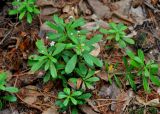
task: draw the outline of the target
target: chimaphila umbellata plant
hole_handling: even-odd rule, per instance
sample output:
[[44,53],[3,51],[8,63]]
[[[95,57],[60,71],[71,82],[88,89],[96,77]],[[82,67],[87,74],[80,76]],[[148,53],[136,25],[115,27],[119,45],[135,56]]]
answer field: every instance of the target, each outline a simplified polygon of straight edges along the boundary
[[[139,76],[142,80],[143,87],[145,91],[149,93],[150,91],[151,93],[149,82],[150,80],[154,85],[159,86],[160,86],[160,79],[157,77],[158,73],[157,75],[158,71],[158,64],[156,64],[153,60],[145,61],[144,54],[142,50],[138,50],[138,52],[137,57],[131,50],[127,50],[126,52],[129,57],[130,57],[130,61],[129,62],[132,67],[137,71],[137,76]],[[130,84],[131,84],[133,88],[135,88],[135,84],[132,82],[134,81],[130,82]]]
[[[85,22],[83,18],[75,19],[73,19],[68,22],[64,22],[64,20],[60,18],[56,15],[53,16],[54,23],[47,21],[46,24],[56,32],[48,33],[48,39],[51,43],[51,45],[49,46],[45,45],[43,41],[44,40],[37,40],[36,45],[38,49],[38,54],[31,55],[29,58],[29,64],[31,67],[31,71],[36,72],[34,71],[43,70],[46,72],[44,77],[44,81],[46,82],[52,79],[56,80],[57,79],[61,79],[64,87],[65,88],[63,93],[65,97],[64,96],[64,101],[62,106],[58,105],[62,108],[64,106],[66,110],[68,107],[73,108],[70,106],[75,105],[79,105],[80,100],[80,96],[84,95],[86,89],[94,88],[93,83],[99,80],[99,78],[95,77],[95,67],[102,67],[103,64],[101,60],[91,54],[95,47],[94,48],[93,44],[97,43],[102,39],[102,35],[98,34],[89,39],[86,38],[88,31],[86,30],[81,30],[80,27],[81,26],[85,24]],[[81,78],[83,81],[83,85],[85,85],[85,89],[83,88],[74,88],[74,92],[69,93],[65,92],[65,91],[70,89],[70,92],[73,88],[68,84],[68,82],[70,78]],[[84,65],[86,68],[85,74],[81,73],[84,71],[79,71],[77,70],[83,67]],[[85,97],[84,96],[83,101],[89,97]],[[69,85],[72,89],[68,88]],[[60,95],[63,92],[59,92]],[[61,99],[63,99],[63,98],[59,97]],[[74,100],[77,99],[76,101]]]
[[121,23],[117,24],[112,22],[110,23],[109,24],[110,29],[109,30],[101,28],[101,30],[100,28],[101,33],[108,35],[107,40],[113,40],[113,42],[118,43],[121,48],[125,48],[127,45],[128,44],[135,44],[134,40],[130,38],[126,37],[126,33],[124,32],[127,28],[128,27]]
[[0,108],[1,110],[4,104],[3,101],[15,102],[17,99],[14,95],[11,94],[13,93],[17,93],[18,91],[19,90],[15,87],[8,87],[7,84],[6,79],[7,81],[7,74],[5,72],[1,72],[0,75]]
[[12,4],[14,8],[15,9],[10,10],[9,13],[10,15],[14,15],[18,14],[19,15],[18,19],[19,17],[19,20],[22,20],[25,16],[27,18],[27,22],[30,23],[32,23],[32,19],[35,18],[33,17],[40,13],[39,9],[38,8],[35,4],[36,0],[23,0],[25,1],[19,0],[14,0],[12,3]]

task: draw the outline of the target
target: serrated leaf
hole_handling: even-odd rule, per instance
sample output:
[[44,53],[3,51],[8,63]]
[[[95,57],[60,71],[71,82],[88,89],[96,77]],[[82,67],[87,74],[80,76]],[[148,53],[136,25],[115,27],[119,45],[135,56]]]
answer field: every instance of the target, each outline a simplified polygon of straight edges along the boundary
[[93,62],[91,58],[91,55],[89,54],[84,54],[83,57],[85,61],[88,65],[93,66]]
[[7,78],[7,74],[5,72],[1,72],[0,75],[0,82],[2,82],[6,80]]
[[50,63],[50,71],[52,78],[55,78],[53,79],[57,78],[57,71],[55,67],[55,65]]
[[149,93],[151,92],[149,85],[149,84],[146,77],[143,77],[143,86],[145,91]]
[[84,25],[85,23],[84,19],[82,18],[78,18],[80,19],[75,20],[71,26],[72,28],[76,28]]
[[62,52],[65,48],[66,44],[61,43],[57,43],[55,46],[56,48],[54,52],[53,51],[53,56],[58,54]]
[[129,57],[133,59],[135,57],[134,53],[130,50],[128,49],[126,52]]
[[156,76],[151,75],[150,78],[150,79],[152,82],[154,84],[158,86],[160,86],[160,79]]
[[58,99],[62,99],[67,97],[67,95],[63,92],[59,92],[58,95]]
[[24,10],[21,14],[20,12],[19,19],[19,20],[23,20],[22,19],[25,15],[26,12]]
[[76,105],[77,105],[77,102],[75,98],[72,97],[70,98],[73,104]]
[[118,42],[120,47],[123,48],[127,47],[126,46],[126,44],[123,40],[119,40],[119,42]]
[[70,96],[71,92],[69,88],[64,88],[63,92],[64,91],[68,96],[69,94]]
[[12,93],[17,93],[18,92],[18,88],[14,87],[7,87],[6,86],[5,91]]
[[36,45],[37,47],[39,52],[46,55],[48,54],[47,49],[45,46],[43,41],[42,40],[38,40],[36,41]]
[[91,58],[93,62],[96,66],[101,67],[103,66],[103,62],[99,59],[91,55]]
[[86,81],[91,82],[95,82],[99,81],[99,78],[97,77],[93,77],[86,79]]
[[89,93],[84,93],[86,94],[82,94],[82,95],[77,98],[79,99],[89,99],[92,95]]
[[130,75],[127,74],[126,76],[129,82],[129,83],[134,91],[135,89],[136,91],[136,86],[134,81],[133,80]]
[[68,74],[72,72],[75,68],[77,61],[77,55],[73,55],[72,57],[67,63],[65,68],[65,72]]
[[129,38],[124,38],[122,39],[126,41],[124,42],[127,42],[129,44],[135,44],[135,41],[133,39]]
[[28,23],[32,23],[32,15],[29,13],[27,13],[27,21]]
[[7,95],[1,98],[3,98],[3,99],[10,102],[14,102],[18,100],[17,99],[15,96],[11,95]]
[[14,15],[18,14],[18,10],[14,9],[16,10],[11,10],[9,11],[9,15]]
[[144,60],[144,55],[143,51],[139,49],[138,52],[138,56],[143,62]]
[[101,40],[103,36],[100,34],[98,34],[96,35],[85,43],[88,45],[91,45],[96,43],[100,41]]
[[80,91],[77,91],[73,92],[71,96],[79,96],[83,93]]
[[29,12],[33,12],[33,8],[27,5],[26,7]]
[[69,98],[65,99],[63,103],[65,105],[63,106],[67,106],[69,102]]

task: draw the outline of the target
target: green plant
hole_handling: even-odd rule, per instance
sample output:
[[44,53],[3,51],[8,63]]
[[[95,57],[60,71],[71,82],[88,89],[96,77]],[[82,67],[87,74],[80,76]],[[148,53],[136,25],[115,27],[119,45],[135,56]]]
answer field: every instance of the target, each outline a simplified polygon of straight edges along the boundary
[[76,72],[80,77],[75,78],[71,78],[70,77],[69,82],[73,83],[75,87],[78,85],[79,85],[78,89],[77,87],[78,90],[81,85],[81,87],[84,91],[85,90],[88,88],[89,89],[93,89],[94,88],[93,85],[95,82],[99,81],[99,78],[94,76],[95,72],[96,71],[91,70],[87,70],[87,67],[83,64],[79,64],[79,68],[76,68]]
[[[55,66],[57,62],[57,60],[54,56],[58,54],[61,51],[59,50],[54,50],[54,51],[50,48],[52,47],[48,48],[45,46],[43,41],[41,40],[37,40],[36,45],[38,49],[39,54],[31,55],[29,58],[29,65],[33,67],[30,68],[32,69],[30,70],[34,72],[40,69],[45,70],[47,72],[45,78],[44,77],[44,82],[46,82],[50,79],[56,79],[57,77],[57,73],[56,66]],[[56,44],[56,48],[57,47],[61,44]],[[57,49],[59,49],[58,47]],[[62,48],[62,45],[61,46]]]
[[78,61],[84,63],[84,62],[91,67],[92,67],[95,65],[99,67],[102,67],[102,61],[90,54],[90,53],[94,48],[93,44],[98,42],[102,39],[102,35],[99,34],[94,36],[94,37],[89,40],[86,37],[87,31],[85,30],[78,30],[78,26],[79,27],[85,24],[84,20],[81,18],[76,20],[72,20],[68,23],[64,23],[63,19],[60,18],[56,15],[55,14],[53,18],[55,22],[56,23],[46,22],[46,24],[57,32],[53,33],[49,33],[48,35],[50,40],[55,42],[58,43],[63,43],[67,46],[65,47],[66,51],[61,52],[63,60],[66,62],[65,71],[68,75],[70,73],[75,69],[77,62]]
[[0,93],[1,91],[0,96],[0,110],[3,106],[3,102],[4,100],[7,101],[12,102],[14,102],[18,99],[13,95],[9,95],[12,93],[17,93],[18,91],[19,90],[15,87],[10,87],[6,86],[7,83],[6,82],[7,76],[5,72],[1,72],[0,75]]
[[63,92],[59,92],[58,94],[58,98],[59,100],[55,103],[59,106],[60,106],[61,109],[63,109],[70,106],[73,107],[71,106],[81,105],[85,103],[85,100],[90,98],[91,96],[91,94],[89,93],[84,93],[81,91],[73,91],[75,90],[71,91],[70,88],[65,88],[64,87]]
[[9,11],[10,16],[11,15],[14,15],[19,14],[19,20],[20,20],[24,19],[22,18],[26,16],[27,17],[27,21],[28,23],[32,23],[32,20],[33,16],[34,16],[40,13],[40,12],[36,5],[35,4],[36,0],[23,0],[25,1],[20,0],[16,0],[12,2],[12,5],[16,8],[14,9]]
[[117,24],[116,24],[112,22],[110,23],[109,24],[110,29],[108,30],[102,28],[100,29],[101,33],[103,33],[109,35],[107,38],[109,40],[114,40],[114,42],[117,42],[121,48],[122,48],[126,47],[126,43],[130,44],[134,44],[135,43],[133,39],[126,37],[126,33],[124,32],[127,28],[128,27],[121,23]]
[[136,56],[131,50],[127,50],[126,52],[127,54],[130,58],[130,65],[137,70],[137,75],[141,77],[139,78],[142,78],[142,81],[144,89],[146,92],[150,92],[149,81],[150,81],[154,84],[158,86],[160,86],[160,79],[156,76],[158,72],[158,64],[154,63],[154,61],[153,60],[145,61],[144,54],[142,50],[138,50],[138,55]]

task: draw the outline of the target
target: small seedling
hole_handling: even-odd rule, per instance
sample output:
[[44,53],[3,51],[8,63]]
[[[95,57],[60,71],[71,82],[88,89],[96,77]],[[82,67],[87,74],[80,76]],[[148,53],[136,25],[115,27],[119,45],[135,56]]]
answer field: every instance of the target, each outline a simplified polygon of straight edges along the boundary
[[135,43],[133,39],[126,37],[126,33],[124,32],[127,28],[128,27],[121,23],[117,24],[116,24],[112,22],[113,23],[109,23],[109,25],[110,29],[108,30],[104,29],[100,29],[101,33],[107,34],[108,35],[107,39],[110,40],[114,40],[114,42],[117,42],[121,48],[125,48],[127,45],[128,44],[134,44]]
[[62,109],[67,107],[72,106],[81,105],[85,103],[85,100],[90,98],[91,96],[91,94],[89,93],[84,93],[81,91],[71,91],[70,88],[64,88],[63,92],[59,92],[58,95],[58,99],[59,99],[56,104],[62,108]]
[[0,99],[0,109],[2,109],[3,105],[3,101],[6,100],[4,101],[14,102],[18,99],[13,95],[8,95],[10,94],[19,92],[17,91],[19,90],[15,87],[10,87],[6,86],[7,82],[6,84],[7,74],[5,72],[1,72],[0,75],[0,90],[1,94]]
[[91,70],[87,70],[87,67],[83,64],[79,64],[79,68],[76,69],[76,73],[81,77],[77,78],[71,78],[70,77],[69,82],[73,83],[76,88],[77,84],[79,87],[76,89],[79,89],[80,85],[83,90],[90,89],[94,89],[93,84],[98,81],[99,81],[99,78],[94,76],[95,72],[96,71]]
[[151,91],[149,85],[149,81],[150,81],[154,84],[158,86],[160,86],[160,80],[157,76],[158,70],[158,64],[156,64],[153,60],[147,61],[145,61],[144,54],[142,50],[138,50],[138,55],[136,56],[131,50],[127,50],[126,52],[127,54],[130,58],[130,65],[135,68],[138,72],[137,73],[138,77],[139,75],[141,79],[142,77],[142,81],[144,89],[146,92],[150,92]]
[[23,0],[25,1],[20,0],[16,0],[12,2],[13,7],[16,7],[14,9],[9,11],[9,15],[14,15],[19,14],[19,20],[22,20],[26,15],[27,21],[28,23],[32,23],[32,20],[33,16],[34,16],[40,13],[40,12],[36,5],[35,4],[36,0]]

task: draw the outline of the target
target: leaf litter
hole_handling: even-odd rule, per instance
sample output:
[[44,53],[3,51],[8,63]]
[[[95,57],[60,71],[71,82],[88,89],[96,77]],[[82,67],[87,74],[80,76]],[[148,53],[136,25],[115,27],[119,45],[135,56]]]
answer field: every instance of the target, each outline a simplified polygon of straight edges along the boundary
[[[87,24],[81,28],[89,30],[93,35],[99,27],[108,28],[108,22],[112,21],[125,23],[130,29],[126,31],[128,35],[131,34],[136,41],[136,45],[133,47],[127,47],[134,50],[137,48],[141,48],[146,54],[146,59],[154,60],[160,65],[160,49],[159,28],[160,2],[157,0],[85,0],[58,0],[60,1],[54,0],[37,0],[37,4],[41,10],[41,14],[35,19],[31,25],[27,24],[24,19],[20,24],[16,19],[16,17],[9,17],[6,12],[11,8],[10,1],[3,1],[0,13],[0,70],[7,69],[10,73],[11,77],[8,83],[17,86],[21,91],[16,95],[19,99],[17,103],[9,104],[0,113],[11,114],[13,113],[18,114],[58,114],[58,107],[55,106],[56,95],[61,88],[61,82],[57,80],[56,84],[51,83],[43,84],[41,79],[44,74],[44,71],[40,71],[33,74],[29,71],[27,64],[27,57],[35,51],[35,43],[36,39],[40,38],[45,40],[46,44],[48,43],[46,36],[46,33],[51,30],[45,26],[44,21],[52,19],[53,14],[57,13],[67,21],[71,15],[76,18],[83,16],[87,20]],[[93,56],[97,56],[103,59],[109,66],[109,70],[105,67],[100,70],[97,70],[97,74],[101,80],[101,81],[95,84],[91,100],[85,105],[79,107],[80,111],[86,114],[127,114],[132,111],[136,113],[135,109],[145,109],[141,112],[148,114],[150,106],[160,109],[159,101],[160,97],[159,87],[158,89],[152,85],[153,89],[153,93],[147,94],[143,91],[141,87],[138,87],[138,92],[134,93],[125,81],[123,76],[118,76],[125,74],[124,67],[121,57],[125,55],[124,50],[120,50],[112,45],[109,41],[105,43],[103,41],[94,45],[96,48],[92,53]],[[114,75],[117,75],[122,83],[121,88],[118,88],[114,81],[110,85],[109,78],[113,79]],[[146,34],[146,38],[141,41],[141,33]],[[79,89],[81,81],[75,86]],[[136,80],[138,86],[140,80]],[[104,47],[111,47],[109,50]],[[114,64],[118,64],[116,68]],[[91,37],[89,34],[88,39]]]

